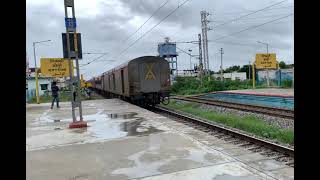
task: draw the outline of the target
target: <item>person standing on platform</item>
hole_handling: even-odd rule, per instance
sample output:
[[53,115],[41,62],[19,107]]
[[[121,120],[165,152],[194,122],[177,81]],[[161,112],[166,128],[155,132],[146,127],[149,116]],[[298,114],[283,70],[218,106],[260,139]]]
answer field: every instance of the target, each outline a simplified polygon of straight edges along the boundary
[[54,103],[56,100],[57,108],[61,108],[59,106],[59,87],[57,86],[55,80],[52,84],[51,88],[52,94],[52,99],[53,97],[52,102],[51,109],[53,109]]

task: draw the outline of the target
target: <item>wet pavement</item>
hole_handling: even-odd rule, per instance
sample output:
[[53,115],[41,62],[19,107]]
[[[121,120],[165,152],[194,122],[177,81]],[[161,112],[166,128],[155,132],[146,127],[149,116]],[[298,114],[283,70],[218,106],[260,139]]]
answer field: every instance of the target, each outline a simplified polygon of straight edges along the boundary
[[221,142],[213,137],[182,124],[117,99],[103,99],[83,102],[84,120],[88,121],[88,127],[79,129],[68,129],[68,124],[72,121],[70,103],[61,103],[61,108],[51,110],[49,104],[27,105],[26,134],[26,153],[27,179],[38,180],[49,180],[64,179],[68,180],[101,179],[144,179],[148,180],[173,179],[212,179],[216,180],[273,179],[293,179],[292,169],[275,163],[271,160],[261,159],[261,161],[245,161],[240,158],[247,158],[242,154],[247,152],[230,154],[224,149],[215,144]]

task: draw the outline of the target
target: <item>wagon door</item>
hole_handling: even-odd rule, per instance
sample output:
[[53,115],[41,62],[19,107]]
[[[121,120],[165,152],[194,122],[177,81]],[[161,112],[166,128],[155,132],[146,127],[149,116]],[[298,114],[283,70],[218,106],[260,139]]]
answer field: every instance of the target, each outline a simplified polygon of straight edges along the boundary
[[160,89],[160,65],[159,63],[154,61],[148,62],[144,61],[139,64],[139,69],[141,86],[141,92],[147,93],[148,92],[158,92]]

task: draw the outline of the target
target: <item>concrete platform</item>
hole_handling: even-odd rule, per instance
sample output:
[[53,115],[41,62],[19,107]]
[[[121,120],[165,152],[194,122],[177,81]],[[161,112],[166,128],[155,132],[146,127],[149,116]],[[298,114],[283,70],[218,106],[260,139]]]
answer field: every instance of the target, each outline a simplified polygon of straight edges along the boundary
[[265,95],[286,96],[294,96],[294,89],[275,88],[265,88],[261,89],[248,89],[238,90],[222,91],[223,92],[239,93],[250,94]]
[[[38,180],[55,180],[60,179],[73,180],[128,179],[163,180],[170,179],[213,179],[217,180],[228,179],[279,179],[285,179],[294,175],[292,169],[277,164],[273,167],[273,163],[265,160],[261,163],[252,161],[246,163],[219,148],[218,139],[213,147],[209,142],[215,138],[207,136],[195,129],[186,126],[182,124],[117,99],[107,99],[103,100],[83,101],[84,120],[88,121],[88,127],[79,129],[69,129],[68,125],[71,121],[71,112],[70,103],[61,103],[61,108],[50,110],[50,104],[27,105],[26,132],[26,153],[27,179]],[[279,166],[281,171],[276,171]]]

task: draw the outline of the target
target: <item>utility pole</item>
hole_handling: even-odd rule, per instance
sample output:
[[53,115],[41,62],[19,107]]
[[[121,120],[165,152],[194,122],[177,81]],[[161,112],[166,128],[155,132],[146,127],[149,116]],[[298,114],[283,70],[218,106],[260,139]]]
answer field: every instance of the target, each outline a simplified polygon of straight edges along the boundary
[[255,63],[253,63],[252,66],[252,79],[253,85],[253,89],[255,89],[255,83],[256,85],[255,78]]
[[199,62],[200,76],[202,76],[203,72],[203,66],[202,59],[202,55],[201,40],[201,34],[198,34],[198,38],[199,48]]
[[291,73],[293,73],[292,80],[292,88],[294,88],[294,67],[292,68],[293,72]]
[[251,78],[251,69],[250,71],[251,62],[249,60],[249,66],[248,64],[249,72],[249,81]]
[[209,63],[208,48],[208,44],[207,31],[211,30],[212,29],[208,27],[209,20],[207,20],[207,16],[211,15],[205,11],[201,11],[201,26],[202,30],[203,48],[203,59],[204,69],[206,74],[210,73],[209,68]]
[[223,81],[223,65],[222,63],[223,61],[222,62],[223,58],[222,58],[224,53],[223,50],[223,48],[220,49],[221,57],[221,64],[220,68],[221,74],[221,81]]
[[38,80],[38,74],[36,62],[36,57],[35,44],[37,43],[33,42],[34,57],[35,67],[34,66],[35,72],[35,76],[36,90],[36,99],[38,105],[40,103],[39,96]]
[[190,54],[189,53],[190,57],[190,70],[192,70],[191,55],[192,50],[190,49],[188,50]]
[[[64,0],[65,17],[66,25],[66,32],[67,48],[69,65],[70,79],[70,84],[69,84],[71,92],[71,97],[72,113],[73,121],[74,122],[69,125],[70,128],[87,127],[87,123],[83,121],[82,111],[82,107],[80,95],[80,74],[79,70],[78,53],[77,41],[76,22],[74,3],[74,0]],[[71,53],[75,55],[76,66],[77,76],[75,80],[73,77],[73,73],[72,64]],[[75,34],[74,35],[74,49],[76,50],[71,52],[70,47],[70,39],[69,34],[71,33]],[[75,113],[75,108],[78,107],[79,109],[80,122],[77,122],[77,119]],[[70,19],[68,16],[68,8],[72,8],[72,16]],[[72,28],[68,25],[67,21],[71,21],[72,23]]]

